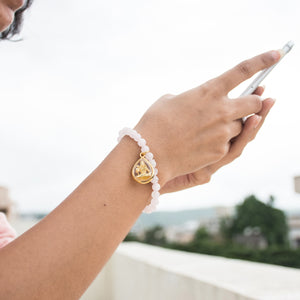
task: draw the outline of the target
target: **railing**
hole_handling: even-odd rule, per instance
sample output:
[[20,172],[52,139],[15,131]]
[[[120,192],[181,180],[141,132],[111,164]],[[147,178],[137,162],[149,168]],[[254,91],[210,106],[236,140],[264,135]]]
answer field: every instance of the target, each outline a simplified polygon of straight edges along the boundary
[[170,300],[251,300],[255,299],[278,300],[300,300],[300,270],[289,268],[225,258],[166,249],[134,242],[127,242],[121,244],[108,263],[81,299],[86,300]]

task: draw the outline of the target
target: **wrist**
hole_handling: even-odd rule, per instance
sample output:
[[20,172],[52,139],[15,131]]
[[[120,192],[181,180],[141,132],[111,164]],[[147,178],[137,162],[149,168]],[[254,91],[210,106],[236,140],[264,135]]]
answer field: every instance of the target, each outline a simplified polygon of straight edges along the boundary
[[116,152],[122,156],[123,166],[122,164],[122,169],[118,170],[115,166],[115,173],[123,172],[127,179],[128,183],[132,189],[136,190],[136,195],[140,193],[146,196],[141,198],[139,197],[142,201],[144,207],[149,204],[149,197],[151,197],[151,184],[147,184],[143,185],[138,183],[133,179],[131,174],[132,168],[136,162],[140,155],[141,150],[137,143],[128,136],[124,136],[115,148],[114,152]]
[[[140,158],[138,158],[131,170],[131,174],[133,179],[138,183],[143,185],[151,183],[152,185],[151,201],[145,208],[143,211],[145,213],[150,213],[156,210],[159,203],[158,199],[160,195],[160,191],[161,183],[159,180],[158,173],[157,164],[153,154],[147,144],[147,141],[142,137],[140,133],[133,129],[126,127],[119,132],[118,142],[120,142],[124,136],[128,136],[137,143],[140,148]],[[163,178],[163,185],[165,181]]]
[[156,162],[156,167],[158,171],[157,175],[159,179],[159,183],[162,188],[172,177],[173,179],[170,166],[168,163],[167,159],[165,158],[166,156],[163,152],[163,145],[165,142],[165,140],[161,140],[152,132],[147,130],[138,124],[138,125],[134,127],[134,131],[135,130],[140,133],[142,137],[146,140],[150,150],[154,157]]

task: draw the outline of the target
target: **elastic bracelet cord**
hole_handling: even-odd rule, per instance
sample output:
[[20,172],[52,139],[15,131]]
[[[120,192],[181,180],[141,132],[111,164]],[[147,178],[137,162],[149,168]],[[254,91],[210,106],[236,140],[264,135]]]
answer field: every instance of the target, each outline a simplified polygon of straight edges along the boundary
[[125,127],[125,128],[120,131],[119,133],[118,142],[120,142],[123,137],[127,135],[137,142],[137,144],[141,147],[141,151],[142,153],[146,153],[145,156],[146,158],[152,166],[154,170],[154,176],[152,180],[151,179],[152,186],[152,190],[153,190],[151,194],[152,198],[151,203],[144,208],[143,212],[146,213],[151,213],[156,210],[159,201],[158,199],[160,195],[159,190],[160,190],[160,186],[158,182],[159,180],[157,174],[158,174],[158,170],[156,167],[156,162],[154,159],[153,155],[150,151],[149,147],[146,144],[146,140],[142,138],[140,134],[135,130],[130,128]]

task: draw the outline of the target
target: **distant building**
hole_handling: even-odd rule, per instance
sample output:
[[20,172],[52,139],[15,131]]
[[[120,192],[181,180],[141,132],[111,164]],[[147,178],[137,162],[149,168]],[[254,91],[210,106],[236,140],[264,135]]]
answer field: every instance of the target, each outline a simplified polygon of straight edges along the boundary
[[201,226],[206,227],[207,231],[211,234],[213,235],[217,235],[220,231],[220,221],[225,218],[231,217],[233,216],[235,212],[235,208],[233,207],[218,206],[214,207],[215,214],[214,216],[210,218],[205,220],[201,220],[200,225]]
[[297,215],[292,215],[288,217],[287,222],[288,220],[289,232],[289,239],[291,247],[295,248],[299,248],[300,246],[300,216],[299,214]]
[[[296,214],[289,215],[287,221],[288,221],[289,231],[289,237],[290,245],[294,248],[299,248],[300,246],[300,213]],[[300,176],[295,176],[294,179],[294,185],[295,191],[296,193],[300,193]]]
[[164,228],[164,232],[167,240],[169,242],[188,243],[192,241],[194,237],[195,232],[199,226],[199,222],[191,220],[192,221],[188,221],[183,224],[179,226],[171,226]]
[[220,220],[225,217],[233,216],[235,211],[234,207],[215,206],[217,207],[214,207],[195,209],[176,211],[167,211],[155,212],[151,214],[142,214],[130,231],[140,238],[144,238],[145,231],[156,226],[162,226],[166,237],[166,239],[170,242],[188,243],[193,239],[196,231],[199,227],[205,227],[208,232],[213,235],[217,235],[219,232],[220,224]]
[[13,202],[10,198],[9,195],[9,190],[5,187],[0,186],[0,212],[2,212],[6,214],[9,219],[12,216],[13,212],[14,203]]
[[187,243],[193,240],[196,230],[200,227],[205,227],[208,232],[213,235],[218,235],[220,228],[220,220],[224,218],[233,216],[234,212],[234,207],[228,207],[218,206],[210,208],[212,212],[208,215],[188,220],[181,224],[172,225],[164,226],[165,235],[168,241],[171,242]]
[[295,189],[296,193],[300,193],[300,176],[296,176],[294,177],[294,181]]
[[260,227],[249,227],[251,226],[244,228],[243,234],[236,235],[233,240],[237,243],[245,246],[252,249],[265,249],[268,247],[268,243],[266,239],[261,232],[261,231]]

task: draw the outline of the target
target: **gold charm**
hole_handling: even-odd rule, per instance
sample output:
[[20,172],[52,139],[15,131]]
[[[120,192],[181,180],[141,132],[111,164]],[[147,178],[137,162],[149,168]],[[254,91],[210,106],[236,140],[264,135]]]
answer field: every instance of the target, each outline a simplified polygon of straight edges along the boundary
[[146,156],[146,152],[141,152],[140,154],[140,158],[134,165],[132,169],[132,175],[135,181],[139,182],[137,183],[146,184],[148,183],[153,179],[154,175],[154,169],[150,162],[146,159],[145,154]]

